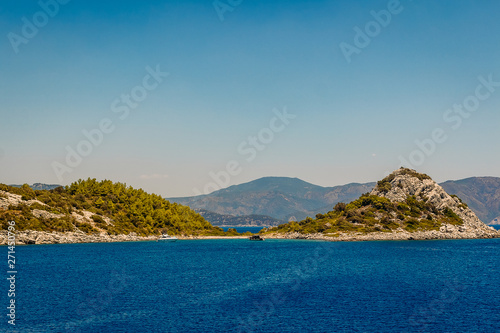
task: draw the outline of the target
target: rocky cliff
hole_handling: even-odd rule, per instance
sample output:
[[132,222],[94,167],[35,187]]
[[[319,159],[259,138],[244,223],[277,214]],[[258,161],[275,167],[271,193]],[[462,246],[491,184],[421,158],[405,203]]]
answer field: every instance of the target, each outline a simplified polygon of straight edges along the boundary
[[437,214],[444,214],[450,210],[458,216],[464,222],[459,225],[443,223],[440,228],[440,232],[450,233],[457,232],[466,234],[472,238],[499,234],[494,228],[488,226],[479,219],[476,215],[459,197],[450,195],[439,185],[428,176],[406,168],[400,168],[378,183],[376,187],[372,190],[371,195],[384,197],[395,203],[402,203],[407,201],[408,197],[412,196],[437,209]]

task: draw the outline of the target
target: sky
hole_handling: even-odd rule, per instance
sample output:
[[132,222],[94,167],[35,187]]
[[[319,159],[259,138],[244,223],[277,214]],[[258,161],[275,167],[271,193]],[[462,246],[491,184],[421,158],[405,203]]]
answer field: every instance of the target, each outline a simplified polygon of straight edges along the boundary
[[500,1],[396,1],[287,1],[261,0],[107,1],[79,0],[1,1],[0,17],[0,183],[16,184],[41,182],[66,185],[85,178],[110,179],[168,197],[190,196],[268,176],[296,177],[323,187],[378,180],[403,165],[428,174],[438,181],[479,176],[500,176],[500,33]]

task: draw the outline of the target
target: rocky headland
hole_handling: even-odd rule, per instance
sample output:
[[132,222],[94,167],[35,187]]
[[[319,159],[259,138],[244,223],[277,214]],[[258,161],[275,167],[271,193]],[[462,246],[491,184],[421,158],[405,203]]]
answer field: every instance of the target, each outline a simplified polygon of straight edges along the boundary
[[371,192],[348,204],[337,205],[333,211],[326,214],[318,214],[315,219],[307,219],[298,223],[294,222],[275,228],[269,228],[265,233],[266,238],[309,239],[339,241],[400,240],[462,239],[491,238],[500,238],[500,232],[482,222],[470,208],[456,196],[449,195],[445,190],[428,176],[407,168],[401,168],[379,182]]

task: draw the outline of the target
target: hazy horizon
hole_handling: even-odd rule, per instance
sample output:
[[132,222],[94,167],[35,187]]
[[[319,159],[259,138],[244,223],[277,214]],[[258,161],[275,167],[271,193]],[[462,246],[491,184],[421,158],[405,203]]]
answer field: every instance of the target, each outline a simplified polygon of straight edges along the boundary
[[[363,182],[359,182],[355,181],[351,182],[328,185],[313,183],[298,177],[274,176],[263,176],[258,178],[243,182],[242,183],[232,184],[225,187],[218,186],[218,190],[211,191],[208,193],[202,193],[207,194],[213,193],[221,189],[224,189],[232,186],[236,186],[246,184],[260,179],[267,178],[284,178],[297,179],[308,183],[316,186],[328,188],[353,184],[357,184],[376,183],[379,179]],[[495,178],[500,178],[493,176],[471,176],[458,179],[446,179],[440,180],[432,179],[439,184],[448,181],[457,181],[466,179],[471,178],[486,178],[490,177]],[[41,182],[27,183],[31,186],[35,184],[56,185],[66,186],[71,184],[60,184],[54,183],[50,184]],[[166,198],[178,198],[196,196],[196,194],[191,195],[183,196],[163,196]],[[15,184],[11,183],[5,185],[14,185],[18,186],[26,183],[19,183]],[[97,179],[98,181],[105,180],[114,180],[112,179]],[[162,195],[161,193],[151,192],[155,194]],[[140,186],[135,188],[141,188]],[[91,176],[87,178],[92,178]],[[128,186],[129,184],[125,184]]]
[[125,1],[114,3],[45,0],[5,3],[0,14],[3,37],[0,46],[1,67],[0,184],[42,183],[67,185],[80,178],[108,179],[168,197],[192,196],[212,188],[211,183],[234,185],[269,176],[294,177],[322,187],[376,181],[403,165],[429,175],[438,182],[484,176],[500,177],[500,165],[498,125],[500,121],[500,70],[498,65],[500,21],[496,18],[500,3],[488,0],[477,5],[467,1],[300,1]]

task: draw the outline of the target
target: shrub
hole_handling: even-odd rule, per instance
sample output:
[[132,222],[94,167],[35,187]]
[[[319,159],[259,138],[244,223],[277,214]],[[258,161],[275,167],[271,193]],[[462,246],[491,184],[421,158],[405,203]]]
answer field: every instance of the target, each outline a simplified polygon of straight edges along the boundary
[[462,224],[463,222],[463,220],[455,213],[454,213],[452,209],[448,207],[447,207],[443,210],[443,214],[448,218],[448,222],[454,224]]
[[385,179],[384,180],[378,181],[377,186],[378,190],[383,193],[388,193],[392,188],[392,186],[390,182]]
[[24,184],[20,189],[21,190],[22,200],[26,200],[25,201],[34,199],[36,197],[35,192],[28,184]]
[[92,217],[91,217],[94,222],[100,224],[106,224],[105,220],[100,216],[98,215],[92,215]]
[[409,211],[410,209],[411,208],[407,205],[401,202],[400,201],[397,205],[397,209],[404,212],[405,211]]
[[425,174],[419,173],[413,170],[406,168],[402,167],[399,172],[403,175],[410,175],[410,176],[418,178],[419,180],[432,179],[431,177]]
[[405,230],[412,232],[417,230],[419,222],[415,219],[409,218],[411,219],[406,220],[405,223]]
[[348,205],[344,204],[346,203],[341,202],[337,203],[334,207],[334,211],[339,212],[344,212],[346,210],[346,206]]

